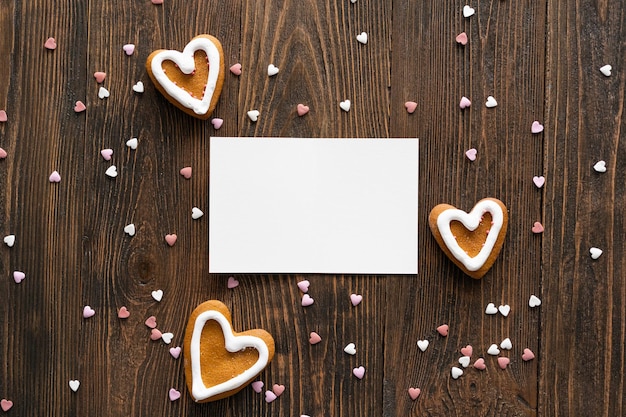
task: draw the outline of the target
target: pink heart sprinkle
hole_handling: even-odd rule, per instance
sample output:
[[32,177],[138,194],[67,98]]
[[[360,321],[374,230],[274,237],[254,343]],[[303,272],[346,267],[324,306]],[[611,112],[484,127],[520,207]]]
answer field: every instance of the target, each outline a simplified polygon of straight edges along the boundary
[[181,347],[177,346],[179,347],[174,347],[169,349],[169,352],[173,358],[178,359],[181,353]]
[[224,120],[220,118],[213,118],[211,121],[211,123],[216,130],[220,129],[222,127]]
[[154,316],[150,316],[145,322],[145,325],[151,329],[155,329],[157,325],[156,319]]
[[319,343],[323,339],[321,339],[320,335],[315,332],[311,332],[310,334],[309,343],[312,345]]
[[251,385],[254,391],[261,394],[264,383],[261,381],[253,381]]
[[510,363],[510,359],[506,357],[498,357],[497,361],[500,368],[504,370],[508,365]]
[[0,110],[0,122],[7,122],[8,118],[7,114],[5,110]]
[[277,397],[281,395],[282,395],[285,390],[285,386],[284,385],[274,384],[272,388],[272,390]]
[[544,130],[544,126],[537,121],[532,122],[531,131],[534,134],[540,133]]
[[89,306],[84,306],[83,313],[83,317],[85,318],[89,318],[95,315],[95,310],[94,310]]
[[532,228],[532,232],[536,234],[538,234],[544,232],[544,228],[540,222],[535,222]]
[[187,179],[190,179],[192,175],[192,168],[190,167],[185,167],[180,170],[180,175]]
[[533,182],[537,188],[542,188],[545,183],[545,177],[541,176],[534,176],[533,178]]
[[177,235],[175,234],[168,234],[165,236],[165,240],[170,247],[174,245],[176,243],[177,239]]
[[100,152],[104,160],[108,161],[111,160],[113,154],[113,150],[111,149],[104,149],[100,151]]
[[240,63],[233,64],[230,68],[231,73],[238,76],[241,75],[242,71],[242,67]]
[[438,333],[442,336],[446,337],[447,336],[449,331],[449,326],[446,324],[442,324],[444,325],[441,325],[436,329]]
[[7,156],[8,155],[6,151],[2,148],[0,148],[0,159],[5,159]]
[[304,307],[312,305],[314,303],[314,299],[309,296],[308,294],[304,294],[302,298],[302,299],[301,303]]
[[465,153],[466,157],[471,161],[476,161],[477,151],[475,148],[473,148],[468,150]]
[[173,388],[172,387],[169,391],[169,397],[170,401],[174,401],[178,400],[181,396],[181,393],[177,390]]
[[486,365],[484,359],[482,358],[478,358],[473,365],[473,367],[479,370],[484,370],[486,369]]
[[351,302],[353,306],[356,306],[361,303],[362,299],[363,299],[362,295],[352,294],[351,293],[350,298]]
[[233,277],[229,277],[228,279],[227,286],[228,289],[232,289],[237,287],[238,285],[239,287],[239,281],[237,280]]
[[130,312],[128,310],[125,306],[123,306],[119,309],[118,314],[118,318],[122,319],[126,319],[130,316]]
[[48,38],[44,44],[44,46],[46,49],[53,50],[57,48],[57,44],[55,38],[51,37],[49,38]]
[[278,397],[271,391],[269,390],[265,392],[265,401],[268,403],[270,403],[274,401]]
[[97,82],[99,84],[103,82],[106,77],[106,74],[107,73],[98,71],[94,73],[94,77]]
[[459,105],[461,109],[464,109],[471,106],[471,102],[468,98],[463,96],[460,101]]
[[525,361],[529,361],[535,358],[535,356],[533,352],[528,348],[525,348],[522,355],[522,359]]
[[468,41],[467,33],[463,32],[456,36],[456,42],[462,45],[466,45]]
[[9,411],[13,406],[13,402],[10,400],[6,399],[2,399],[1,401],[0,399],[0,408],[5,412]]
[[467,345],[467,346],[463,348],[462,347],[460,351],[463,356],[466,356],[471,357],[473,353],[473,348],[471,345]]
[[13,276],[15,282],[19,284],[20,283],[26,278],[25,273],[20,271],[14,271]]
[[308,280],[304,280],[297,283],[298,288],[304,293],[307,293],[310,285],[310,283]]
[[81,101],[80,100],[75,102],[74,110],[77,114],[86,110],[86,108],[85,104]]
[[417,103],[412,101],[408,101],[404,104],[408,113],[410,114],[414,113],[417,107]]
[[362,379],[363,378],[365,373],[365,369],[363,366],[359,366],[359,367],[353,369],[353,373],[358,379]]
[[56,170],[52,172],[49,177],[49,182],[54,183],[58,183],[62,180],[61,179],[60,175]]
[[414,388],[412,387],[408,389],[408,393],[410,397],[412,400],[416,400],[419,396],[421,393],[421,389],[419,388]]
[[297,105],[297,112],[299,116],[303,116],[307,114],[310,110],[309,106],[307,106],[301,103]]
[[132,56],[135,50],[135,45],[133,44],[127,44],[123,45],[123,50],[127,56]]
[[163,4],[163,0],[151,0],[152,4],[158,5]]
[[156,341],[161,339],[162,337],[162,332],[159,330],[155,328],[154,327],[151,331],[150,338],[152,341]]

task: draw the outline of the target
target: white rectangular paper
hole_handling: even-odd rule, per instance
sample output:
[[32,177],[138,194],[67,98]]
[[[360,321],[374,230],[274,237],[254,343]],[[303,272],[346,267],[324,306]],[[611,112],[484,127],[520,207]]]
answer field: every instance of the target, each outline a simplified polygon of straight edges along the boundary
[[291,138],[235,138],[211,137],[210,149],[209,272],[214,273],[322,273],[345,274],[417,274],[418,211],[418,139],[313,139]]

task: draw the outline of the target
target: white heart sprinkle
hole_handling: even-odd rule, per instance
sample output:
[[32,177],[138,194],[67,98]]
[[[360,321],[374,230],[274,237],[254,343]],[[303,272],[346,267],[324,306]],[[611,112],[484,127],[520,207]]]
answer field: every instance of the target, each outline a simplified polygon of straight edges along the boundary
[[600,70],[602,74],[608,77],[611,76],[612,66],[607,64],[601,67]]
[[15,243],[15,235],[6,235],[3,240],[5,244],[9,247],[13,247]]
[[271,65],[268,65],[268,76],[273,76],[279,73],[279,68],[273,65],[273,64],[269,64]]
[[347,112],[350,110],[351,106],[351,102],[350,100],[346,100],[341,102],[340,103],[340,107],[343,111]]
[[452,367],[451,370],[451,374],[452,378],[456,380],[457,379],[464,374],[463,370],[457,367]]
[[247,112],[247,115],[251,121],[255,122],[257,121],[260,114],[261,113],[257,110],[252,110]]
[[468,5],[465,5],[463,8],[463,15],[466,19],[467,18],[475,14],[475,9]]
[[131,224],[126,225],[123,230],[126,233],[131,237],[135,235],[136,231],[135,225],[131,223]]
[[138,146],[138,139],[136,138],[132,138],[126,142],[126,146],[134,150],[136,150]]
[[501,305],[498,307],[498,311],[505,317],[507,317],[509,314],[511,309],[509,305],[508,304],[506,305]]
[[193,207],[192,210],[192,219],[196,220],[197,219],[201,218],[204,214],[203,211],[196,207]]
[[493,96],[488,96],[487,100],[485,104],[487,108],[493,108],[497,106],[498,104],[496,100]]
[[134,86],[133,84],[132,90],[137,93],[143,93],[144,91],[144,85],[142,81],[138,81]]
[[105,174],[110,177],[113,178],[117,177],[118,174],[117,169],[115,165],[111,165],[105,172]]
[[163,291],[161,290],[154,290],[156,291],[152,291],[151,296],[152,294],[152,298],[158,302],[160,302],[162,299],[163,295]]
[[500,347],[502,349],[511,350],[512,348],[512,343],[510,339],[510,338],[507,337],[501,342]]
[[98,97],[101,99],[107,98],[110,96],[110,92],[105,88],[103,87],[101,87],[99,88]]
[[368,34],[365,32],[363,32],[356,36],[357,41],[362,44],[367,44],[368,40]]
[[603,173],[607,171],[606,164],[607,163],[603,160],[601,160],[594,164],[593,168],[596,172]]
[[169,333],[163,333],[162,335],[162,339],[166,344],[170,344],[174,336],[173,334],[168,332]]
[[70,387],[72,391],[76,392],[79,388],[80,384],[80,381],[76,380],[70,380],[69,383],[69,387]]
[[356,353],[356,348],[354,343],[350,343],[344,347],[344,352],[351,355],[355,355]]
[[467,368],[469,365],[471,360],[469,356],[461,356],[458,361],[463,367],[463,368]]
[[352,4],[355,4],[357,1],[358,0],[350,0]]
[[485,314],[492,315],[497,314],[498,310],[495,305],[494,303],[489,303],[486,308],[485,310]]
[[589,250],[591,258],[595,260],[599,258],[602,254],[604,252],[600,249],[596,247],[593,247]]
[[537,296],[533,295],[531,295],[529,299],[529,307],[533,308],[541,305],[541,301]]
[[492,344],[489,348],[487,352],[490,355],[495,356],[499,354],[500,352],[497,345],[496,344]]
[[429,341],[427,340],[418,340],[417,344],[419,348],[422,352],[426,351],[429,345]]

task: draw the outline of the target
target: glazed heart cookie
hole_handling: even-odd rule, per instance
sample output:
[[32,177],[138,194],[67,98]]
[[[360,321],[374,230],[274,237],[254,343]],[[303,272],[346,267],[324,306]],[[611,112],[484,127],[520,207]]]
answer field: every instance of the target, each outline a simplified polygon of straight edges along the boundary
[[468,275],[476,279],[482,278],[494,263],[501,249],[506,233],[508,222],[508,216],[506,206],[500,201],[494,198],[486,198],[479,201],[469,213],[465,212],[447,204],[440,204],[434,207],[430,213],[429,220],[429,225],[438,244],[450,259]]
[[174,50],[158,50],[151,53],[148,58],[146,64],[147,72],[157,88],[169,101],[188,114],[201,119],[207,119],[215,108],[222,88],[224,77],[224,60],[222,47],[218,39],[210,35],[203,34],[195,37],[187,44],[182,52]]
[[205,402],[214,401],[235,394],[248,384],[269,364],[274,354],[274,340],[269,333],[261,329],[255,329],[237,333],[233,331],[230,313],[226,305],[215,299],[200,304],[192,313],[187,324],[184,342],[184,362],[187,385],[193,399],[197,402]]

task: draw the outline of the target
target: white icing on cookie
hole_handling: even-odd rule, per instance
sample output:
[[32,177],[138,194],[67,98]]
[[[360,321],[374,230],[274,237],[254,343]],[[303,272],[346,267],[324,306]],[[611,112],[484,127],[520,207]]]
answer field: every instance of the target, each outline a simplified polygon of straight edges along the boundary
[[[235,336],[232,331],[231,325],[224,315],[217,311],[213,310],[202,312],[196,319],[190,345],[190,349],[192,377],[192,392],[193,396],[196,401],[202,401],[214,396],[233,390],[241,386],[253,378],[263,370],[267,365],[269,361],[269,350],[265,342],[260,338],[248,335],[240,336]],[[220,324],[225,338],[225,348],[230,352],[238,352],[246,348],[253,348],[258,351],[259,357],[253,366],[249,368],[242,373],[226,381],[210,387],[206,387],[202,379],[200,357],[200,344],[202,331],[207,321],[214,320]]]
[[[198,37],[191,40],[185,47],[182,53],[175,50],[165,50],[155,55],[151,62],[151,69],[154,76],[157,81],[165,90],[168,94],[185,107],[190,109],[199,115],[206,114],[209,109],[216,87],[221,65],[219,51],[215,44],[209,39],[204,37]],[[167,77],[162,67],[163,61],[170,60],[177,64],[181,72],[185,74],[191,74],[195,68],[195,64],[194,53],[200,49],[206,53],[209,64],[209,71],[205,91],[201,100],[193,97],[190,93],[179,87]]]
[[[469,214],[459,209],[448,209],[441,212],[437,218],[437,226],[443,241],[454,257],[463,264],[468,271],[477,271],[483,266],[489,257],[494,247],[503,224],[503,214],[501,206],[493,200],[486,199],[478,202]],[[471,257],[460,247],[451,231],[450,226],[451,221],[458,221],[462,223],[464,227],[471,231],[475,230],[479,226],[482,217],[488,211],[492,217],[492,224],[483,247],[476,256]]]

